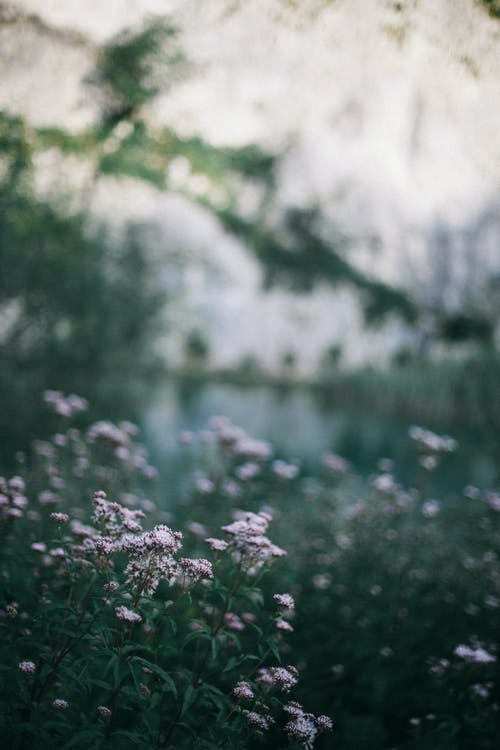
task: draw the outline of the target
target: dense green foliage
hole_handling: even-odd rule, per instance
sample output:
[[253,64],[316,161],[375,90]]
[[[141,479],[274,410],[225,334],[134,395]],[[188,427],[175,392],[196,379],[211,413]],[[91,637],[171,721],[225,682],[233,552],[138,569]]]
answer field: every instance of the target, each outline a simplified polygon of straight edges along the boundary
[[83,215],[58,210],[33,195],[30,170],[31,142],[21,120],[4,117],[0,123],[0,148],[8,160],[8,170],[0,185],[0,263],[1,269],[0,308],[2,316],[0,347],[0,391],[3,397],[0,412],[3,459],[16,448],[25,448],[26,440],[40,416],[38,404],[42,390],[49,385],[65,388],[75,387],[99,405],[106,403],[111,410],[129,392],[131,386],[154,362],[151,348],[164,300],[142,240],[140,228],[131,226],[119,240],[111,239],[104,227],[89,228]]
[[[222,459],[212,448],[203,448],[206,435],[191,436],[188,449],[198,491],[176,508],[177,517],[202,520],[210,534],[228,503],[252,509],[269,506],[276,512],[277,543],[294,552],[274,587],[291,591],[298,605],[290,644],[304,670],[299,695],[315,711],[324,711],[335,717],[336,727],[332,745],[350,750],[385,750],[389,747],[416,750],[494,749],[499,707],[497,652],[500,597],[498,494],[465,487],[462,495],[436,494],[433,474],[446,476],[449,451],[459,450],[452,441],[415,428],[411,432],[415,453],[412,481],[405,487],[398,482],[399,468],[387,458],[381,459],[371,476],[360,478],[340,456],[325,454],[323,472],[306,475],[293,463],[256,461],[260,468],[252,475],[247,461]],[[481,645],[490,655],[468,653]],[[207,486],[202,477],[214,483]]]
[[500,420],[500,401],[498,387],[500,372],[500,361],[498,355],[492,353],[457,361],[449,357],[438,362],[416,359],[412,355],[408,360],[385,371],[379,371],[373,368],[362,368],[355,372],[324,375],[323,395],[333,403],[355,403],[360,408],[368,409],[377,414],[396,414],[411,420],[417,415],[419,419],[435,425],[452,423],[480,427],[491,439],[497,433]]
[[486,7],[490,15],[494,18],[500,18],[500,4],[498,0],[481,0],[482,4]]
[[[38,441],[26,477],[0,478],[0,531],[2,535],[2,581],[0,588],[1,677],[0,740],[12,750],[56,748],[176,748],[233,749],[253,746],[253,738],[268,734],[275,746],[312,747],[312,741],[332,723],[327,716],[314,717],[289,701],[288,693],[299,681],[295,666],[280,666],[290,625],[284,616],[295,604],[288,594],[264,597],[259,583],[274,559],[287,554],[265,536],[270,517],[266,514],[244,514],[223,529],[226,540],[210,539],[203,549],[212,559],[181,557],[182,535],[159,522],[149,531],[143,531],[144,510],[154,512],[154,504],[144,496],[144,482],[155,476],[134,436],[137,429],[130,423],[115,424],[99,421],[85,432],[65,427],[49,441]],[[86,406],[78,398],[50,390],[44,397],[63,421]],[[120,504],[99,489],[90,503],[88,493],[97,486],[105,486]],[[156,512],[157,521],[163,521],[165,514]]]
[[89,81],[101,89],[103,96],[102,106],[105,122],[114,123],[137,114],[141,107],[156,97],[170,83],[169,76],[173,70],[183,59],[180,51],[175,50],[173,43],[177,31],[164,19],[156,18],[138,31],[127,29],[104,45],[100,53],[95,73]]
[[[409,432],[415,448],[414,480],[408,488],[397,482],[398,467],[384,457],[371,477],[359,478],[339,455],[324,454],[322,471],[310,477],[297,464],[273,459],[271,445],[254,440],[222,417],[213,420],[209,431],[181,435],[186,450],[184,490],[169,509],[168,522],[185,531],[183,559],[177,554],[179,538],[168,529],[159,496],[157,508],[143,495],[154,475],[129,423],[97,422],[84,433],[66,425],[68,405],[84,408],[77,400],[51,392],[45,398],[60,416],[60,430],[49,442],[37,441],[33,460],[19,467],[22,477],[2,481],[0,517],[3,537],[1,601],[2,701],[0,736],[11,748],[156,747],[187,748],[286,747],[287,739],[298,749],[341,747],[347,750],[494,750],[498,723],[498,633],[500,605],[500,494],[466,486],[462,495],[437,498],[432,489],[432,474],[446,469],[447,454],[461,448],[452,440],[415,427]],[[271,514],[277,548],[262,539]],[[333,739],[317,731],[328,723],[325,714],[335,718]],[[152,532],[141,531],[143,510],[151,517]],[[290,727],[291,711],[298,711],[305,721]],[[270,567],[270,554],[281,558],[283,546],[290,554]],[[233,520],[217,543],[205,539],[219,536],[233,513]],[[290,683],[294,693],[282,692],[281,677]],[[289,701],[302,702],[318,719]],[[89,502],[98,487],[106,488],[109,499],[100,492]]]
[[277,283],[288,284],[293,290],[310,291],[319,283],[325,283],[333,286],[348,285],[360,295],[366,322],[375,325],[381,322],[389,313],[396,313],[406,320],[413,322],[417,315],[416,306],[407,293],[375,279],[370,278],[350,263],[345,253],[348,241],[334,230],[326,239],[321,233],[321,218],[317,210],[288,210],[283,217],[283,226],[273,231],[261,226],[261,222],[253,222],[243,218],[230,208],[218,210],[217,214],[226,228],[240,237],[248,244],[262,263],[265,274],[266,284],[270,286]]

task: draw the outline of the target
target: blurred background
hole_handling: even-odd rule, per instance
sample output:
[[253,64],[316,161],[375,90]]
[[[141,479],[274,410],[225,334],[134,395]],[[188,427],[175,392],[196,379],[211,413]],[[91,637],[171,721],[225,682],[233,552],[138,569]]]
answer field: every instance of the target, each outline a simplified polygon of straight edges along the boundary
[[33,440],[51,432],[39,395],[48,387],[77,393],[91,400],[92,416],[137,418],[167,486],[174,487],[178,432],[202,427],[210,415],[222,412],[257,436],[272,440],[280,453],[312,466],[325,449],[342,453],[361,471],[370,471],[381,454],[397,459],[402,471],[407,460],[404,436],[414,421],[455,435],[464,448],[447,478],[447,488],[492,484],[498,477],[500,406],[500,4],[495,0],[164,0],[21,0],[0,3],[0,406],[1,462],[6,468]]

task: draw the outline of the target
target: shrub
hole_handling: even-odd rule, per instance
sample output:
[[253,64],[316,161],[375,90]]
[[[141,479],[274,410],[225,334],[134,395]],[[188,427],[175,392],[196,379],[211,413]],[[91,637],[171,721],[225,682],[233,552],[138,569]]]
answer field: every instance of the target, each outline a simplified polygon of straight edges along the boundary
[[[4,608],[0,622],[3,672],[1,736],[7,747],[54,748],[114,747],[119,748],[199,748],[237,748],[252,742],[252,738],[268,734],[304,748],[311,748],[317,735],[331,727],[330,718],[309,714],[289,694],[299,681],[296,666],[281,664],[288,631],[294,630],[286,618],[295,603],[287,592],[265,597],[259,585],[273,561],[287,554],[266,536],[271,517],[265,512],[239,512],[222,529],[221,537],[205,539],[206,557],[191,557],[182,552],[183,535],[160,521],[145,531],[146,513],[155,511],[153,503],[140,495],[142,480],[152,480],[154,473],[135,437],[135,426],[102,421],[92,424],[85,433],[71,427],[35,445],[35,461],[25,475],[0,480],[0,516],[2,535],[2,580]],[[44,401],[65,421],[86,408],[85,399],[49,390]],[[109,499],[103,490],[95,490],[91,504],[82,499],[98,482],[112,489],[121,502]]]

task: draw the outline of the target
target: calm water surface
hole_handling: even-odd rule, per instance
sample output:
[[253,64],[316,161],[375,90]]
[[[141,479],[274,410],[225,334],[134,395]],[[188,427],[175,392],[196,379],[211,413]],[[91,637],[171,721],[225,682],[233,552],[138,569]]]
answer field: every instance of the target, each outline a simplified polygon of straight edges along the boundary
[[[168,382],[157,391],[144,412],[142,421],[143,435],[153,463],[160,469],[162,494],[172,498],[178,493],[191,467],[186,458],[186,449],[179,445],[179,435],[183,430],[196,431],[206,429],[211,415],[224,415],[243,428],[253,437],[269,440],[273,444],[276,457],[300,459],[304,472],[313,472],[319,467],[322,454],[329,450],[346,457],[361,476],[374,472],[378,458],[387,457],[395,460],[397,479],[403,483],[412,482],[415,467],[414,452],[407,433],[411,422],[346,408],[335,402],[327,403],[309,390],[296,388],[285,390],[267,386],[246,387],[211,383],[185,386],[175,382]],[[433,490],[441,495],[457,493],[467,484],[493,488],[498,479],[500,463],[500,442],[485,434],[477,434],[447,426],[434,426],[458,439],[460,447],[457,453],[446,457],[434,478]]]

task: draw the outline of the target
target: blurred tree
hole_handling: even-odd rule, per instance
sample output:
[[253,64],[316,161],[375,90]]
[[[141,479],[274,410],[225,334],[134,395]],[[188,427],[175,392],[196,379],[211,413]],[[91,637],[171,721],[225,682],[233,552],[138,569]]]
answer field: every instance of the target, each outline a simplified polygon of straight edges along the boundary
[[[36,147],[42,149],[56,147],[67,153],[89,153],[94,155],[96,166],[93,181],[101,174],[125,175],[148,181],[161,189],[177,189],[203,205],[220,219],[226,229],[243,240],[263,265],[266,286],[282,284],[300,291],[311,291],[320,281],[333,285],[348,285],[359,294],[367,323],[377,326],[392,312],[413,323],[418,313],[408,293],[365,275],[346,258],[347,240],[333,229],[325,238],[324,221],[318,208],[278,210],[280,218],[277,226],[267,226],[266,213],[272,203],[277,158],[252,145],[240,148],[215,148],[198,137],[182,138],[169,128],[153,128],[144,117],[144,107],[181,75],[187,65],[178,47],[176,29],[164,18],[152,18],[140,31],[126,30],[102,47],[98,54],[95,71],[88,80],[98,92],[103,119],[99,125],[79,134],[72,135],[59,128],[36,129],[34,136]],[[260,208],[249,218],[242,218],[237,209],[238,177],[255,182],[262,186]],[[179,185],[172,185],[168,177],[169,166],[180,157],[188,161],[190,175],[203,175],[207,180],[208,195],[192,193],[189,178]],[[210,194],[211,187],[222,191],[223,198],[214,202]]]
[[438,334],[441,339],[450,343],[460,343],[468,341],[473,341],[488,346],[492,346],[494,333],[494,322],[486,317],[480,312],[474,312],[465,310],[452,315],[443,315],[439,322],[440,325]]
[[284,213],[281,224],[272,228],[265,227],[265,220],[262,215],[259,220],[244,219],[231,208],[220,209],[212,208],[226,228],[244,241],[251,248],[262,263],[265,273],[265,284],[269,287],[278,284],[285,284],[295,291],[309,292],[320,282],[335,286],[344,285],[349,286],[359,294],[367,323],[372,326],[381,323],[388,314],[395,313],[409,322],[414,322],[418,314],[417,306],[408,293],[377,280],[369,277],[349,262],[344,252],[349,242],[333,229],[325,239],[324,221],[318,208],[289,210]]
[[391,359],[392,364],[398,367],[403,367],[412,364],[416,358],[416,354],[415,350],[409,347],[404,346],[396,350]]
[[184,345],[184,352],[187,366],[198,367],[206,365],[209,357],[210,349],[206,335],[200,329],[192,329],[187,336]]
[[288,376],[292,376],[296,370],[298,358],[296,352],[290,349],[286,349],[281,355],[280,360],[281,368],[284,374]]
[[327,347],[320,360],[320,373],[327,376],[333,374],[338,369],[343,353],[343,348],[341,343],[335,343]]
[[100,100],[104,123],[114,125],[121,120],[138,115],[141,108],[169,86],[174,71],[185,63],[185,59],[175,42],[177,31],[165,18],[156,17],[151,19],[138,31],[126,29],[100,49],[95,71],[88,79],[88,83],[95,86],[100,94]]
[[251,379],[252,377],[260,375],[262,372],[262,367],[260,362],[257,356],[252,353],[248,353],[242,357],[238,365],[238,370],[243,376],[247,376]]
[[32,418],[40,413],[37,405],[44,388],[57,388],[79,392],[89,397],[98,410],[105,403],[107,412],[119,410],[120,399],[126,398],[142,374],[155,365],[151,344],[164,300],[146,251],[142,245],[140,229],[130,226],[121,242],[112,241],[103,226],[90,231],[83,214],[63,215],[35,197],[31,188],[30,152],[32,148],[21,120],[4,116],[0,120],[0,156],[7,166],[0,188],[0,265],[2,281],[0,288],[0,431],[3,437],[2,446],[10,455],[13,447],[22,448],[33,431]]
[[491,16],[495,18],[500,18],[500,0],[481,0],[482,3],[486,8]]

